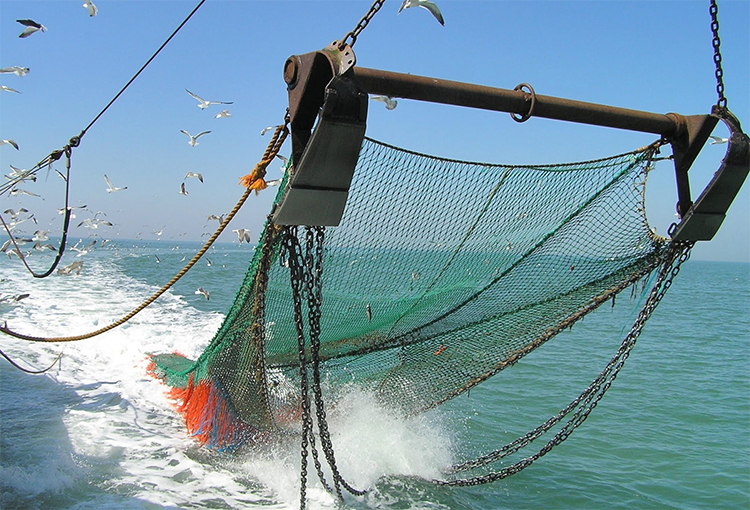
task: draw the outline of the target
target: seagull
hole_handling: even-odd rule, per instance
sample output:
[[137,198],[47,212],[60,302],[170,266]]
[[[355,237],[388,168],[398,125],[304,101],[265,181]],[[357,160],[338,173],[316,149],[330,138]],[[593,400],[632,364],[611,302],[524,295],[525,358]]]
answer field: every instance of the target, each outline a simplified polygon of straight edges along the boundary
[[208,300],[210,299],[209,294],[210,293],[201,286],[195,292],[195,294],[203,294],[206,298]]
[[24,38],[28,37],[34,33],[38,31],[47,31],[46,27],[30,19],[24,19],[22,20],[15,20],[19,23],[27,27],[19,36],[20,38]]
[[12,139],[0,139],[0,145],[4,145],[7,144],[12,146],[17,150],[19,150],[19,147],[17,143]]
[[199,101],[198,107],[202,110],[213,104],[234,104],[231,102],[211,101],[207,101],[186,89],[185,89],[188,93],[190,95],[198,101]]
[[190,171],[186,173],[185,178],[197,178],[202,184],[203,182],[203,177],[201,173],[191,172]]
[[115,192],[127,189],[127,186],[123,187],[115,187],[110,180],[106,174],[105,173],[104,177],[108,187],[107,188],[106,190],[108,194],[109,193]]
[[36,182],[37,178],[36,175],[25,169],[20,169],[9,164],[11,171],[9,174],[5,175],[6,179],[15,181],[15,184],[25,181],[29,181]]
[[261,136],[265,135],[265,133],[271,130],[273,130],[278,126],[269,126],[261,130],[260,135],[261,133]]
[[242,244],[243,240],[249,244],[251,239],[250,236],[250,230],[241,228],[241,229],[232,230],[232,233],[233,232],[237,233],[238,237],[239,243]]
[[219,215],[219,216],[211,214],[211,215],[208,216],[206,221],[216,220],[220,223],[222,223],[224,220],[224,215]]
[[83,248],[79,248],[79,244],[83,241],[79,240],[76,244],[76,245],[70,248],[71,249],[78,252],[78,257],[80,257],[87,254],[95,245],[97,241],[95,240],[90,243],[90,244]]
[[58,269],[57,274],[60,275],[69,275],[75,271],[75,276],[80,275],[83,265],[83,261],[75,261],[69,265],[62,268]]
[[444,26],[444,20],[442,15],[439,9],[435,3],[430,0],[404,0],[404,1],[398,11],[399,15],[403,9],[414,7],[422,7],[430,11],[440,24]]
[[24,76],[31,70],[27,67],[13,66],[12,67],[8,67],[0,69],[0,73],[13,73],[20,77]]
[[223,111],[218,114],[217,114],[215,118],[224,118],[231,117],[231,115],[229,112],[229,110],[223,110]]
[[710,138],[712,139],[710,143],[713,144],[723,144],[728,142],[730,138],[724,138],[711,135]]
[[90,17],[93,17],[97,15],[98,10],[91,0],[84,0],[84,2],[82,6],[83,7],[87,9]]
[[32,241],[44,241],[49,240],[48,233],[49,235],[49,230],[38,230],[34,232],[34,236],[32,237]]
[[6,91],[9,92],[19,93],[20,95],[20,91],[4,85],[0,85],[0,90]]
[[204,131],[194,136],[184,130],[180,131],[191,139],[187,142],[193,147],[194,147],[198,144],[197,139],[203,135],[210,133],[212,131]]
[[5,214],[9,214],[11,219],[12,220],[16,220],[20,214],[24,213],[29,212],[28,209],[22,207],[17,211],[16,211],[12,209],[6,209],[6,210],[2,212]]
[[19,188],[14,188],[9,191],[10,196],[16,196],[20,194],[24,194],[29,196],[40,197],[42,197],[40,195],[29,192],[25,190],[23,190]]
[[110,222],[105,220],[94,218],[95,219],[87,218],[78,224],[78,227],[84,226],[86,228],[93,229],[97,229],[101,225],[110,226],[110,227],[114,225]]
[[397,104],[397,100],[390,96],[376,95],[370,97],[373,100],[380,101],[384,103],[387,110],[392,110],[396,108]]
[[269,187],[277,186],[281,183],[282,179],[281,177],[280,179],[278,179],[266,181],[266,185]]
[[179,194],[184,195],[188,195],[188,193],[185,187],[185,183],[183,181],[180,186]]

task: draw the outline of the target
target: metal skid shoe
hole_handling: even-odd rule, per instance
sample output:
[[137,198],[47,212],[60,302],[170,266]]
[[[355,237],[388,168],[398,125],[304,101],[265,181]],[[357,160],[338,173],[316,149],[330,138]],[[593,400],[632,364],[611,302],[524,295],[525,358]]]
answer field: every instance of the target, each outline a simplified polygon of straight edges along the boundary
[[288,85],[293,167],[283,197],[275,206],[271,214],[273,223],[281,225],[337,226],[341,221],[365,132],[368,102],[368,97],[351,77],[351,69],[354,63],[354,54],[347,45],[343,51],[335,43],[323,50],[291,57],[285,62],[284,79]]

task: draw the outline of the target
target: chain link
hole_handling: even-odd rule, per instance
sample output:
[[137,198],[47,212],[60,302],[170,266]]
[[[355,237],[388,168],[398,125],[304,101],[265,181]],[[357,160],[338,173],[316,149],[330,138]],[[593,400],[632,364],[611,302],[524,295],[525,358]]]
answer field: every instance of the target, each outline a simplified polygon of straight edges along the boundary
[[717,107],[721,109],[727,109],[727,100],[724,94],[723,71],[721,63],[722,63],[722,57],[720,51],[719,25],[718,18],[718,8],[716,0],[711,0],[710,6],[711,24],[711,29],[713,36],[712,43],[714,50],[714,55],[713,57],[716,68],[715,74],[717,83],[717,87],[716,88],[718,96]]
[[[365,492],[354,489],[343,479],[336,465],[334,451],[328,427],[321,387],[320,366],[320,324],[322,297],[322,271],[324,232],[324,227],[306,227],[305,236],[305,250],[304,255],[299,244],[297,227],[284,227],[281,260],[287,261],[290,271],[295,325],[297,332],[301,384],[302,439],[301,446],[300,508],[304,510],[306,501],[306,477],[308,447],[313,459],[318,476],[325,489],[338,495],[339,499],[343,499],[341,486],[354,495],[364,495]],[[309,388],[308,363],[312,369],[312,388],[321,447],[331,470],[334,486],[333,490],[327,483],[318,456],[314,431]],[[307,298],[308,312],[308,334],[310,341],[310,360],[308,361],[302,310],[302,299],[303,291]]]
[[661,265],[657,281],[651,291],[647,300],[628,334],[623,341],[618,351],[605,368],[583,393],[564,409],[543,424],[511,443],[480,458],[453,467],[451,473],[477,468],[499,460],[518,451],[549,430],[575,409],[572,417],[550,441],[535,454],[498,471],[467,479],[441,480],[432,480],[436,485],[463,486],[471,486],[489,483],[512,475],[520,471],[561,443],[588,417],[614,381],[630,354],[644,326],[680,271],[680,267],[689,257],[693,242],[674,242],[668,248]]
[[339,49],[342,50],[347,44],[347,40],[351,37],[351,42],[348,46],[353,47],[359,35],[369,23],[374,16],[380,9],[386,0],[375,0],[364,17],[362,17],[354,29],[346,34],[341,40],[339,44]]

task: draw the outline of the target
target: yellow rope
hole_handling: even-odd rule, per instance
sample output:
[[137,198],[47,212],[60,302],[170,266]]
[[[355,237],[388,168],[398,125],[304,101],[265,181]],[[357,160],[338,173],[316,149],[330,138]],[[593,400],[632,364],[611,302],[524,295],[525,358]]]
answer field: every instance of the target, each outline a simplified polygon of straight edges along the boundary
[[263,179],[265,175],[265,168],[271,163],[283,144],[288,134],[287,123],[278,126],[261,160],[250,173],[239,181],[247,187],[235,206],[227,215],[214,233],[190,261],[165,285],[135,309],[120,319],[109,325],[89,333],[79,335],[63,337],[39,337],[18,333],[11,330],[6,323],[0,327],[1,332],[20,339],[39,342],[68,342],[88,339],[113,329],[123,324],[152,303],[172,286],[197,263],[219,236],[243,205],[252,191],[257,192],[268,187]]

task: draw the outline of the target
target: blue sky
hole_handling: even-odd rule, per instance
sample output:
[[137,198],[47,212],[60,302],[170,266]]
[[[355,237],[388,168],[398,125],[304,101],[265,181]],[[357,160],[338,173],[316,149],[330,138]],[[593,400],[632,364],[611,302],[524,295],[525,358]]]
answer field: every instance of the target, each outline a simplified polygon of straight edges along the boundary
[[[158,57],[84,136],[72,159],[71,202],[105,214],[115,227],[98,230],[103,237],[156,239],[200,240],[217,225],[206,216],[228,212],[242,193],[236,181],[254,167],[268,142],[261,129],[281,122],[288,100],[281,67],[288,56],[320,49],[354,28],[371,1],[208,0]],[[540,94],[660,113],[708,114],[717,97],[707,1],[475,1],[437,0],[446,21],[444,28],[423,8],[398,12],[400,0],[387,1],[353,46],[360,66],[442,78],[510,89],[526,81]],[[0,166],[4,175],[13,167],[29,168],[85,128],[196,5],[199,0],[95,0],[100,13],[91,19],[79,0],[1,0],[0,5],[0,67],[23,66],[32,70],[24,77],[0,74],[0,84],[20,90],[21,94],[0,91],[0,139],[14,138],[21,150],[0,145]],[[388,143],[443,157],[500,163],[552,163],[594,159],[628,151],[652,142],[656,136],[535,118],[519,125],[505,114],[403,100],[390,112],[379,103],[370,103],[367,135]],[[728,106],[748,130],[750,119],[750,1],[719,0],[722,61]],[[745,184],[714,241],[697,245],[694,258],[750,262],[750,185]],[[55,211],[63,206],[63,182],[52,172],[47,180],[43,171],[38,181],[22,187],[43,197],[0,197],[2,209],[25,207],[34,213],[41,227],[59,233],[62,217]],[[672,163],[664,162],[649,176],[647,214],[661,235],[674,220],[675,188]],[[220,239],[233,242],[232,229],[250,228],[256,238],[275,194],[273,189],[252,197]],[[691,171],[694,197],[718,168],[726,147],[707,145]],[[49,29],[21,40],[21,18],[32,18]],[[231,105],[200,110],[185,88],[209,100],[232,101]],[[94,213],[78,212],[71,235],[72,242],[92,232],[75,224]],[[205,182],[187,180],[188,196],[177,193],[187,171],[202,172]],[[183,129],[191,133],[210,130],[195,148],[188,145]],[[104,174],[126,191],[106,194]],[[280,164],[270,166],[269,178],[280,177]],[[232,117],[217,120],[214,115],[228,107]],[[725,136],[726,130],[720,125],[715,134]],[[289,141],[281,152],[290,153]]]

